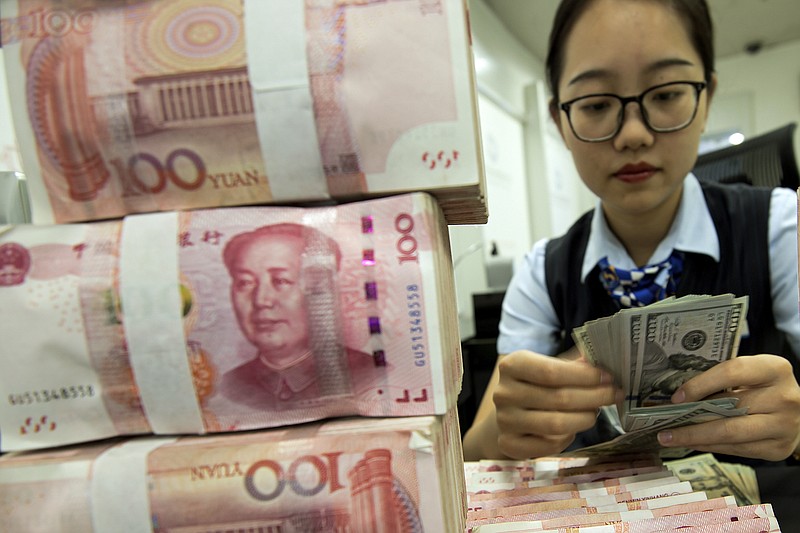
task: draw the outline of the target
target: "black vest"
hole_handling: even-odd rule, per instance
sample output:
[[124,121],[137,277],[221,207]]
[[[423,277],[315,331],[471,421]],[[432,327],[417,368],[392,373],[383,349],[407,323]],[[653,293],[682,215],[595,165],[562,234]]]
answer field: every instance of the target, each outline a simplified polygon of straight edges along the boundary
[[[737,296],[749,295],[748,322],[750,337],[742,339],[738,354],[770,353],[791,356],[784,334],[776,328],[772,308],[768,239],[768,221],[771,190],[743,185],[701,184],[719,238],[720,252],[719,264],[705,254],[686,253],[683,272],[677,287],[677,296],[692,294],[718,294],[731,293]],[[546,248],[545,275],[549,295],[563,329],[561,335],[562,351],[574,345],[570,333],[575,328],[590,320],[612,315],[619,309],[600,284],[598,266],[587,277],[585,283],[580,283],[582,262],[589,236],[593,210],[580,218],[564,236],[549,241]]]
[[[686,253],[683,272],[677,287],[677,296],[692,294],[718,294],[731,293],[737,296],[749,295],[748,315],[749,338],[742,338],[738,354],[745,355],[764,353],[783,355],[792,362],[796,376],[800,375],[800,367],[786,340],[785,335],[776,328],[772,308],[768,229],[771,189],[738,184],[721,185],[701,182],[702,190],[718,235],[720,250],[720,263],[703,254]],[[581,217],[564,236],[549,241],[546,248],[545,277],[549,295],[562,329],[559,340],[561,346],[560,353],[574,345],[571,335],[572,330],[590,320],[612,315],[620,310],[601,285],[598,266],[588,274],[585,283],[581,283],[581,269],[590,231],[592,217],[594,212],[590,211]],[[579,437],[571,448],[603,441],[614,436],[602,427]],[[753,462],[740,458],[734,458],[735,462]]]

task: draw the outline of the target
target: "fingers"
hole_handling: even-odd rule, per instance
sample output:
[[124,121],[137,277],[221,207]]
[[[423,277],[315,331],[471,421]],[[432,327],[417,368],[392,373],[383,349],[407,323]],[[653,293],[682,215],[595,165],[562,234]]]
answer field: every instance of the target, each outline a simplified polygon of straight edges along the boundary
[[539,355],[528,352],[515,352],[505,357],[499,364],[500,380],[494,395],[494,401],[497,407],[512,406],[527,409],[562,411],[593,411],[601,406],[615,403],[615,391],[608,374],[584,363],[563,361],[552,357]]
[[565,449],[575,438],[575,434],[552,436],[542,436],[511,434],[501,434],[498,438],[498,447],[500,452],[507,457],[518,460],[522,460],[534,457],[538,457],[550,455],[558,453]]
[[571,348],[561,354],[557,355],[560,359],[570,361],[576,361],[581,360],[579,361],[587,362],[584,356],[580,352],[574,344]]
[[500,383],[495,392],[493,399],[497,407],[514,406],[524,409],[547,410],[567,412],[582,411],[594,411],[601,406],[614,404],[616,399],[617,391],[612,385],[606,385],[590,387],[567,387],[549,388],[513,380],[507,380]]
[[501,375],[506,375],[520,381],[554,388],[565,386],[587,387],[611,383],[612,379],[608,373],[583,362],[579,361],[568,361],[553,357],[536,354],[531,352],[519,351],[506,355],[498,364]]
[[[791,455],[800,443],[800,387],[794,377],[791,363],[783,357],[771,355],[741,356],[719,364],[685,383],[673,396],[673,402],[694,401],[709,397],[732,396],[739,398],[738,407],[747,408],[747,414],[669,430],[659,434],[659,441],[665,446],[685,447],[702,451],[725,453],[769,460],[781,460]],[[729,393],[712,394],[722,389],[734,389]]]
[[511,408],[497,410],[497,423],[501,433],[507,433],[521,435],[554,436],[573,435],[578,432],[591,428],[595,423],[597,415],[596,411],[567,412],[526,410],[512,407]]
[[770,440],[755,441],[757,442],[732,444],[731,443],[692,447],[692,449],[701,452],[730,455],[741,457],[745,457],[770,461],[780,461],[789,456],[791,452],[784,454],[774,452],[776,443]]
[[720,419],[695,425],[691,425],[660,432],[658,436],[659,442],[665,447],[683,447],[701,451],[721,453],[776,461],[782,460],[791,455],[798,445],[800,422],[800,411],[795,411],[794,415],[787,412],[775,412],[768,414],[750,414],[742,416]]
[[528,352],[515,352],[505,356],[498,364],[499,378],[492,397],[495,407],[496,422],[499,431],[497,443],[499,451],[506,456],[519,459],[551,454],[560,452],[574,440],[576,433],[591,428],[595,423],[599,406],[613,404],[617,392],[608,374],[583,362],[567,361]]
[[[702,451],[731,454],[774,461],[785,459],[795,450],[800,442],[800,387],[795,380],[790,362],[782,357],[771,355],[756,355],[739,357],[719,364],[685,383],[673,396],[673,402],[696,401],[712,396],[733,396],[739,398],[737,406],[747,408],[747,414],[673,429],[659,433],[659,440],[662,445],[670,447],[684,447]],[[735,389],[728,393],[714,394],[723,389]]]
[[561,412],[528,410],[511,407],[506,409],[498,409],[496,421],[499,429],[498,448],[504,455],[516,459],[522,459],[558,453],[562,451],[574,440],[576,433],[588,429],[594,425],[596,417],[596,412]]
[[697,401],[725,389],[747,387],[752,388],[769,386],[778,381],[789,379],[794,381],[791,363],[783,357],[771,355],[755,355],[738,357],[721,363],[700,374],[683,384],[673,396],[673,403]]

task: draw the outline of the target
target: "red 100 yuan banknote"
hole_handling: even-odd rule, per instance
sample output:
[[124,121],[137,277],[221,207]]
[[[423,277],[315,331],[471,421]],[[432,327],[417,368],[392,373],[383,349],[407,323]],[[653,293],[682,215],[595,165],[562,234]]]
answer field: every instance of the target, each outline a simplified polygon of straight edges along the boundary
[[0,458],[0,529],[4,531],[147,532],[208,531],[277,531],[291,533],[343,531],[394,533],[432,531],[465,531],[465,508],[459,503],[465,481],[453,459],[462,457],[455,410],[446,415],[390,419],[350,419],[263,431],[216,436],[173,438],[145,437],[29,453],[9,454]]
[[261,0],[0,0],[3,47],[11,100],[21,103],[12,110],[23,166],[29,182],[35,223],[67,222],[115,218],[134,213],[249,204],[282,203],[333,198],[354,198],[426,190],[441,196],[460,222],[482,223],[487,216],[465,0],[420,0],[401,2],[359,0],[268,2]]
[[133,215],[120,221],[54,226],[15,226],[0,234],[0,363],[0,449],[5,451],[60,445],[131,433],[191,434],[273,427],[340,415],[405,416],[443,413],[456,401],[461,379],[460,347],[447,231],[440,210],[431,195],[417,193],[329,207],[248,207]]

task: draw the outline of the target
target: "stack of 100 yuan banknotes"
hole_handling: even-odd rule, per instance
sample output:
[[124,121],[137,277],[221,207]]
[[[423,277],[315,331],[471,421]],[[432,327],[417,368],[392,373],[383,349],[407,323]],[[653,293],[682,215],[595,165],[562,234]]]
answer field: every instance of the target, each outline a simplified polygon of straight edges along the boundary
[[167,0],[100,1],[0,0],[4,56],[17,136],[30,193],[34,224],[0,229],[0,531],[463,531],[466,513],[462,455],[456,405],[462,371],[447,223],[484,223],[487,216],[466,3],[462,0],[351,3]]
[[770,503],[760,503],[753,469],[719,462],[710,454],[663,462],[657,455],[639,455],[609,455],[589,457],[547,457],[529,461],[486,461],[465,463],[469,504],[467,531],[473,533],[527,532],[558,533],[658,533],[676,531],[691,533],[777,533],[781,528]]

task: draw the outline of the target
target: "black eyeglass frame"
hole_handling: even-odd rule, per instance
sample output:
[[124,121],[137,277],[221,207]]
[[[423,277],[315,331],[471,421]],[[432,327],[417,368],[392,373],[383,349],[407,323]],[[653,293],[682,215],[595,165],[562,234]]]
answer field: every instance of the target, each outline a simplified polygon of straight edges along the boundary
[[[612,93],[598,93],[581,96],[559,104],[558,108],[565,112],[573,133],[579,141],[593,143],[604,142],[613,138],[621,131],[624,120],[625,109],[629,103],[635,102],[639,105],[644,123],[649,130],[658,133],[668,133],[682,130],[689,126],[696,116],[699,105],[701,92],[707,87],[707,83],[703,81],[679,80],[653,86],[636,96],[623,97]],[[646,110],[642,103],[645,96],[652,91],[676,84],[684,84],[692,86],[696,92],[696,97],[694,111],[688,121],[682,125],[670,128],[657,128],[651,125]],[[581,100],[600,96],[614,98],[620,101],[621,107],[617,119],[617,127],[611,134],[595,139],[587,139],[578,135],[572,123],[570,111],[572,105]]]

